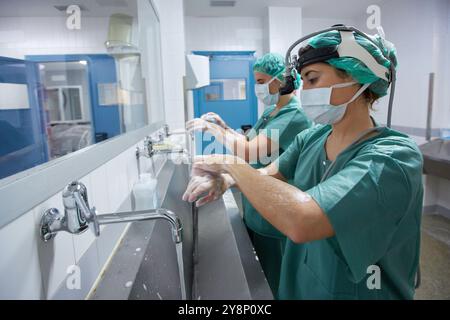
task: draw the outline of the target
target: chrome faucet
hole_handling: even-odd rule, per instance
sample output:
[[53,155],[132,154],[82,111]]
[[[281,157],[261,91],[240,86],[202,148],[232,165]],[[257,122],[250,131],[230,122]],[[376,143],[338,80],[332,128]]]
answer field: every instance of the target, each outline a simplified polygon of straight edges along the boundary
[[[153,156],[157,154],[186,154],[192,164],[192,158],[194,154],[194,136],[192,132],[183,131],[171,133],[168,125],[166,123],[162,129],[155,133],[158,137],[156,138],[149,136],[146,137],[143,142],[144,146],[140,148],[137,146],[135,151],[137,163],[138,171],[139,176],[141,172],[141,167],[140,158],[143,157],[151,159],[151,164],[153,176],[157,175],[156,174],[155,169],[155,165],[154,161]],[[163,146],[164,139],[172,135],[186,135],[186,144],[188,149],[182,147],[178,148],[167,147]]]
[[100,235],[100,225],[104,225],[116,223],[122,223],[160,219],[168,221],[171,227],[173,241],[180,244],[182,240],[182,225],[181,221],[177,215],[170,211],[162,208],[138,211],[125,212],[97,215],[97,211],[95,207],[90,208],[89,206],[86,187],[80,182],[75,181],[66,186],[63,193],[64,214],[55,208],[51,208],[45,211],[40,224],[40,233],[42,240],[46,242],[55,237],[58,232],[65,231],[74,234],[81,234],[90,227],[97,237]]
[[164,133],[166,137],[168,137],[174,135],[187,135],[190,134],[186,131],[174,132],[170,132],[169,126],[166,123],[163,127]]

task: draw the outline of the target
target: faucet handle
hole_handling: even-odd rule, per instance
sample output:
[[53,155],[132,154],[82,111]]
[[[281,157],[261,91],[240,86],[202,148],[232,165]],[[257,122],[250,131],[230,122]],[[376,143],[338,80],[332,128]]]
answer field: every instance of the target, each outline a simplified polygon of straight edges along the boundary
[[89,226],[91,230],[97,238],[98,237],[100,236],[100,227],[97,216],[98,212],[95,206],[91,208],[91,216]]
[[59,231],[66,231],[73,234],[81,234],[91,227],[97,237],[100,233],[100,231],[95,206],[91,210],[89,206],[86,186],[77,180],[67,185],[63,192],[63,196],[64,214],[55,208],[51,208],[45,211],[41,219],[40,230],[41,238],[46,242],[53,238]]
[[47,242],[56,236],[57,232],[62,230],[66,230],[65,219],[65,214],[61,213],[58,209],[54,208],[50,208],[45,211],[41,219],[40,224],[40,229],[39,227],[41,239],[45,242]]

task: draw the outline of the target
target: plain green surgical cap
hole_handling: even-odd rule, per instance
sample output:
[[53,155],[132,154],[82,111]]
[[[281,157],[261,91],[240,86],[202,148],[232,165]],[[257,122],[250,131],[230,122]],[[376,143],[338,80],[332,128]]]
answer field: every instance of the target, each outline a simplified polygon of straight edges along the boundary
[[[281,81],[284,81],[284,73],[286,69],[284,62],[284,57],[277,53],[267,53],[261,57],[256,60],[253,66],[253,71],[263,73],[276,78]],[[300,77],[301,76],[297,75],[297,79],[294,82],[294,86],[297,90],[300,86]]]
[[[389,83],[375,75],[364,63],[357,59],[350,57],[341,57],[337,58],[332,58],[326,61],[328,63],[334,67],[345,71],[357,82],[362,84],[373,83],[369,86],[369,90],[381,97],[387,94]],[[356,41],[374,57],[377,62],[389,69],[392,62],[393,62],[395,67],[397,66],[396,50],[391,43],[384,41],[378,35],[370,37],[379,45],[376,46],[366,38],[354,33]],[[318,48],[337,45],[341,43],[341,37],[339,32],[334,30],[315,36],[308,41],[309,45],[314,48]],[[388,60],[383,54],[383,52],[390,58]]]

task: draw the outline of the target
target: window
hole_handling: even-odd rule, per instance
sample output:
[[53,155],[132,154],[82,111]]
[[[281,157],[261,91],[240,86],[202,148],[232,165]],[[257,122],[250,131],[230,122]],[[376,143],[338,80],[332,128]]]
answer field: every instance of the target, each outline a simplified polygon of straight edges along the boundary
[[209,86],[205,88],[205,101],[215,101],[238,100],[246,100],[246,83],[245,79],[212,79]]

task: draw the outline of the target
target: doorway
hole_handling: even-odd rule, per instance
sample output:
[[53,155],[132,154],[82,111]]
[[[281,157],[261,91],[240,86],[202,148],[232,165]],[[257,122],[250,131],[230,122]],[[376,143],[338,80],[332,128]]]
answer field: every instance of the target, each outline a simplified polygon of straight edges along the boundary
[[[199,117],[208,112],[213,112],[217,114],[232,128],[236,130],[245,130],[251,128],[255,123],[257,119],[257,100],[254,91],[253,65],[255,60],[254,51],[194,51],[193,53],[199,55],[208,56],[210,61],[210,85],[194,90],[194,117]],[[197,154],[205,154],[205,150],[208,145],[215,143],[215,139],[208,134],[196,134],[197,148]],[[227,151],[223,147],[214,149],[214,153],[224,153],[219,150]]]

